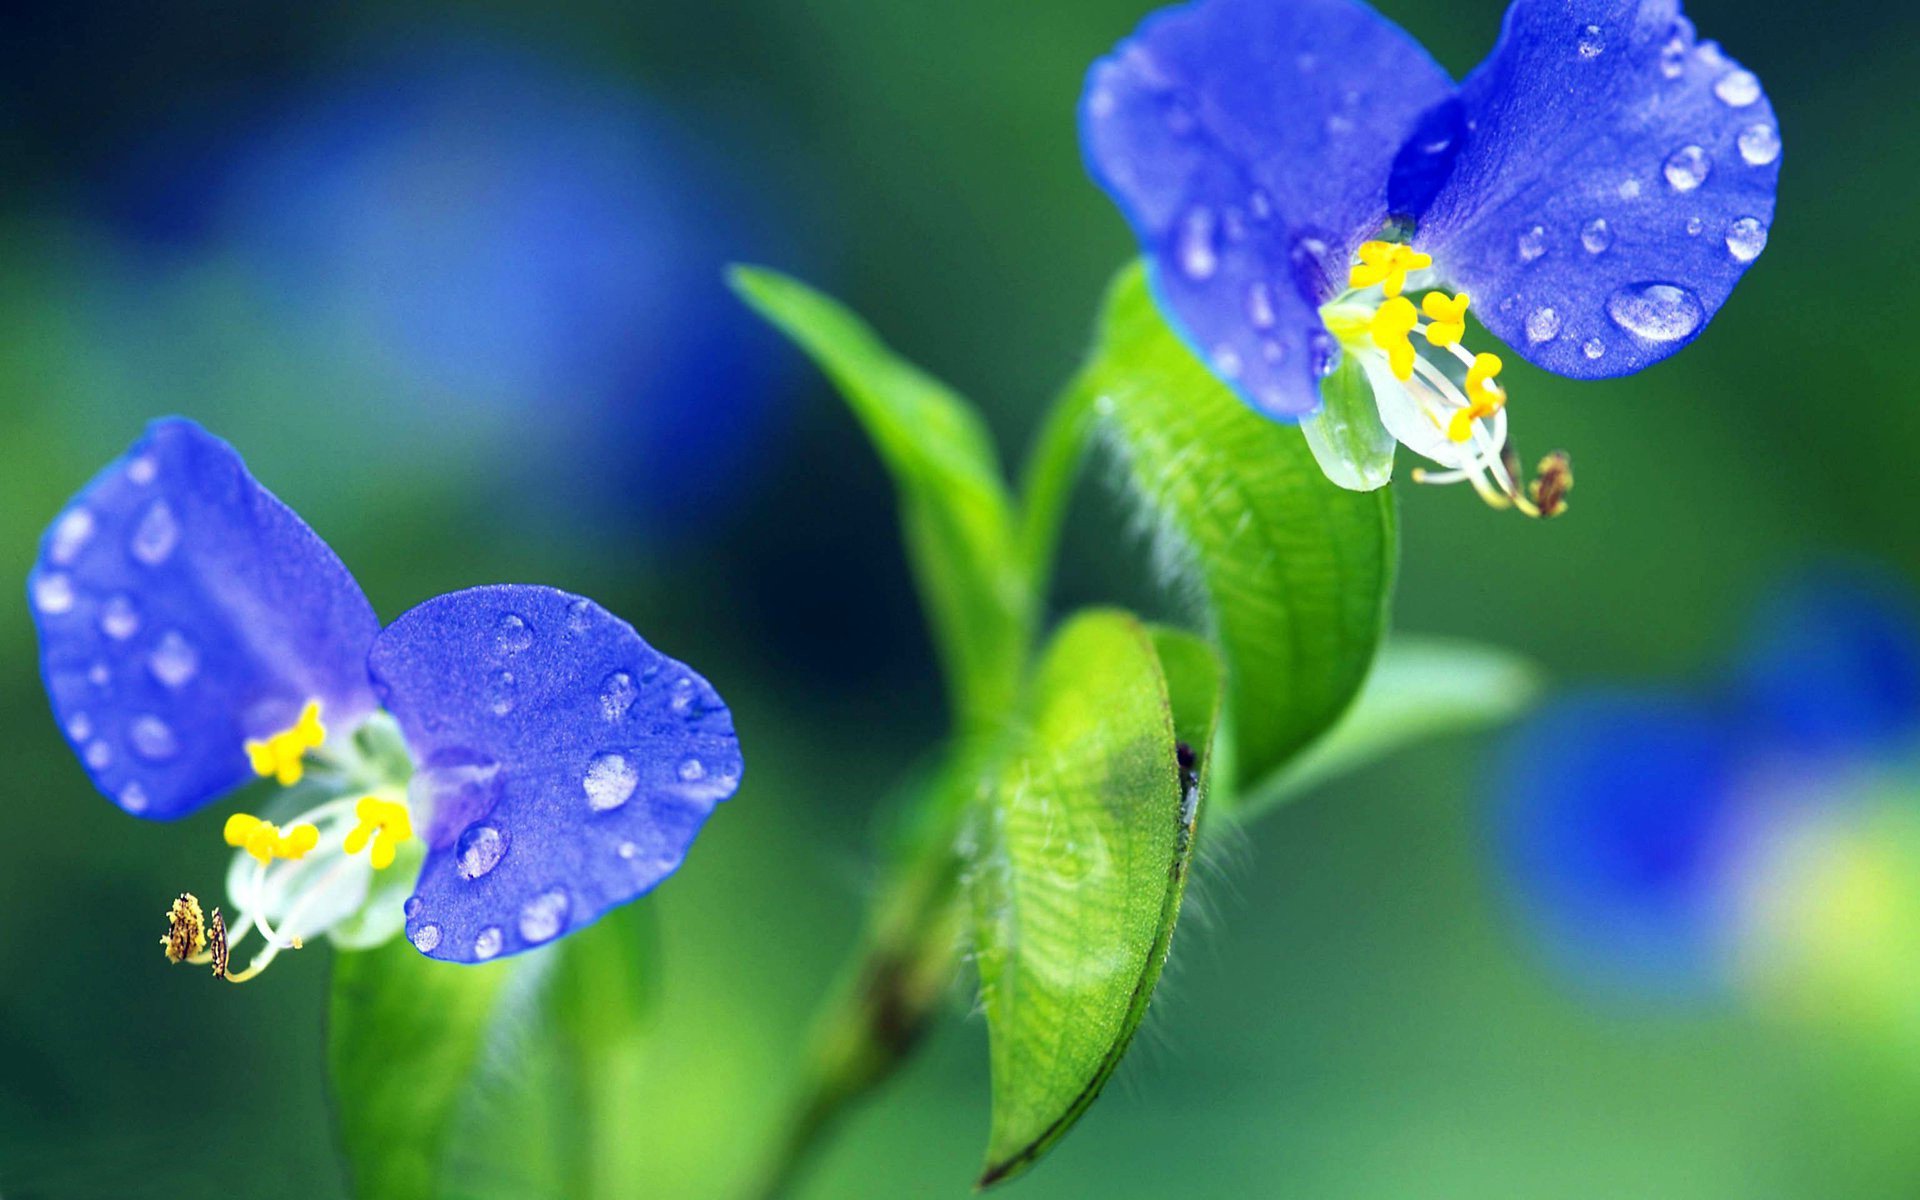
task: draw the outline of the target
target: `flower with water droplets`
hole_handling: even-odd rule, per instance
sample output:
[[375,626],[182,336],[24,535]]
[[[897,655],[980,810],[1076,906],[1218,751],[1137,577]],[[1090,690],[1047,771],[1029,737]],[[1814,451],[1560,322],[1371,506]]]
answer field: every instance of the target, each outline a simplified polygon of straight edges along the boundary
[[[1514,0],[1491,55],[1458,86],[1405,33],[1357,0],[1199,0],[1158,13],[1090,72],[1082,107],[1083,147],[1092,174],[1119,204],[1142,243],[1158,303],[1171,324],[1248,404],[1273,418],[1299,423],[1326,474],[1339,485],[1367,491],[1390,480],[1396,441],[1444,468],[1416,480],[1472,483],[1490,503],[1538,512],[1508,447],[1506,394],[1467,343],[1465,309],[1529,363],[1578,380],[1630,374],[1666,357],[1697,337],[1767,242],[1779,169],[1780,133],[1758,79],[1695,33],[1676,0]],[[1374,404],[1321,419],[1322,378],[1336,369],[1363,371]],[[1547,488],[1562,493],[1569,478],[1562,455]]]
[[[217,976],[241,982],[285,951],[323,934],[348,949],[378,944],[402,932],[427,957],[471,964],[545,944],[651,889],[676,870],[709,813],[738,787],[743,765],[728,708],[702,677],[647,645],[630,626],[586,599],[541,586],[490,585],[432,598],[383,628],[360,588],[326,543],[250,475],[235,450],[188,420],[159,420],[130,451],[95,478],[48,529],[27,588],[40,636],[42,672],[57,720],[95,784],[126,812],[155,820],[187,816],[255,777],[278,785],[264,815],[232,813],[222,831],[235,853],[226,883],[233,919],[183,893],[168,912],[167,957],[212,965]],[[227,956],[257,932],[261,944],[245,970],[229,972]]]

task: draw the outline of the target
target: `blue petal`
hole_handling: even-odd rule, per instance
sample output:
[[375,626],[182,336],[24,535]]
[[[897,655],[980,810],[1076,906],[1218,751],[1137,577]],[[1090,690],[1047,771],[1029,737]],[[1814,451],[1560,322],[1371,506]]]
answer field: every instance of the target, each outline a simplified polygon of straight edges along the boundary
[[234,449],[184,418],[152,423],[144,437],[84,489],[44,535],[28,589],[40,635],[42,672],[56,717],[96,785],[126,811],[157,820],[185,815],[252,776],[243,742],[292,725],[306,701],[318,698],[328,725],[348,728],[374,708],[364,660],[379,624],[366,598],[335,554],[301,519],[251,477]]
[[629,625],[587,600],[545,587],[497,585],[441,596],[408,612],[381,634],[368,661],[377,689],[420,763],[413,795],[432,811],[424,832],[429,846],[416,894],[406,905],[408,937],[429,957],[471,963],[521,951],[588,924],[604,912],[649,890],[677,869],[706,817],[737,788],[743,766],[729,711],[704,678],[646,645]]
[[1770,748],[1812,753],[1868,751],[1920,735],[1920,631],[1910,607],[1893,587],[1873,578],[1807,580],[1772,599],[1757,617],[1737,674],[1749,718]]
[[1717,969],[1715,913],[1735,762],[1734,744],[1717,719],[1683,700],[1655,695],[1594,694],[1553,706],[1516,732],[1503,763],[1497,841],[1526,920],[1559,964],[1587,981],[1611,989],[1680,993],[1711,983]]
[[1318,408],[1318,380],[1331,365],[1334,346],[1318,318],[1317,307],[1341,291],[1353,249],[1386,221],[1388,169],[1421,115],[1451,92],[1449,77],[1404,32],[1362,4],[1348,0],[1201,0],[1155,15],[1090,72],[1081,108],[1082,147],[1091,173],[1121,207],[1144,248],[1160,307],[1202,358],[1256,408],[1291,420]]
[[1434,254],[1439,271],[1476,297],[1475,311],[1486,326],[1531,362],[1567,377],[1596,378],[1628,374],[1668,356],[1700,334],[1766,241],[1773,214],[1781,145],[1773,112],[1756,79],[1709,42],[1695,44],[1691,25],[1672,0],[1516,0],[1494,52],[1460,87],[1466,132],[1449,179],[1422,217],[1416,244]]

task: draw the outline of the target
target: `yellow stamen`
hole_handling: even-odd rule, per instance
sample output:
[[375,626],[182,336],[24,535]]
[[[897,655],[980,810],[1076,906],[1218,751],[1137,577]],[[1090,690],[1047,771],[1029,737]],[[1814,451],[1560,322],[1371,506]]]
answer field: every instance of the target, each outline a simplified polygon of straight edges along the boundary
[[1431,345],[1443,347],[1459,342],[1465,332],[1464,317],[1469,305],[1470,297],[1465,293],[1458,293],[1449,300],[1443,292],[1428,292],[1422,299],[1421,309],[1430,320],[1425,333]]
[[383,870],[393,864],[399,844],[413,837],[409,812],[405,804],[369,795],[361,798],[356,805],[357,824],[344,840],[343,849],[347,855],[357,854],[371,842],[368,861],[374,870]]
[[1358,289],[1379,284],[1387,298],[1398,297],[1404,288],[1409,271],[1431,267],[1432,257],[1401,244],[1370,240],[1359,247],[1357,253],[1361,261],[1350,269],[1349,286]]
[[236,813],[228,818],[224,828],[224,838],[229,845],[243,849],[264,867],[275,859],[298,860],[313,850],[318,843],[318,828],[305,822],[282,833],[274,824],[245,813]]
[[295,725],[263,740],[247,740],[244,746],[254,772],[261,777],[274,776],[283,787],[299,783],[304,771],[303,758],[306,751],[321,746],[325,739],[325,729],[319,717],[320,701],[312,700],[305,705]]
[[1409,337],[1418,320],[1418,315],[1411,301],[1404,297],[1397,296],[1384,302],[1374,314],[1369,324],[1369,333],[1375,345],[1387,354],[1393,374],[1402,381],[1408,380],[1412,375],[1415,352]]
[[1506,393],[1493,381],[1503,367],[1502,361],[1496,354],[1482,353],[1475,356],[1469,368],[1463,391],[1469,400],[1468,406],[1453,413],[1449,420],[1447,436],[1456,443],[1466,442],[1472,435],[1471,421],[1492,416],[1506,403]]
[[168,960],[175,963],[192,960],[205,953],[208,943],[205,924],[201,907],[196,897],[190,893],[181,893],[171,906],[168,914],[169,928],[167,936],[161,939]]

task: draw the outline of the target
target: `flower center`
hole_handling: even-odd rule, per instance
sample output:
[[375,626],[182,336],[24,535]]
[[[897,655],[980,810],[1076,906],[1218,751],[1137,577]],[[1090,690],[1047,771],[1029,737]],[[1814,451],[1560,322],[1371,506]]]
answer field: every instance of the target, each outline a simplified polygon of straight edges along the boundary
[[1518,485],[1519,472],[1508,445],[1507,393],[1496,381],[1504,365],[1499,355],[1470,352],[1464,344],[1469,295],[1427,290],[1418,307],[1402,292],[1433,264],[1430,257],[1398,242],[1363,242],[1350,269],[1348,290],[1320,310],[1325,326],[1366,371],[1382,421],[1397,440],[1445,468],[1441,472],[1414,471],[1415,482],[1439,484],[1467,482],[1494,508],[1513,507],[1531,516],[1554,516],[1563,511],[1572,473],[1564,454],[1549,455],[1540,465],[1538,478],[1524,489]]
[[[222,833],[237,852],[226,886],[237,915],[230,929],[218,906],[207,919],[194,895],[183,892],[169,911],[169,935],[162,939],[169,960],[212,964],[216,977],[242,983],[263,971],[283,949],[300,949],[307,938],[339,930],[350,921],[365,926],[387,921],[397,933],[402,922],[396,897],[384,895],[394,912],[373,914],[372,889],[373,873],[388,869],[413,838],[414,818],[406,797],[411,764],[393,721],[381,714],[329,741],[319,718],[319,702],[311,701],[292,728],[245,745],[257,774],[299,784],[310,805],[280,823],[244,812],[229,816]],[[229,972],[228,955],[256,930],[264,943],[244,971]]]

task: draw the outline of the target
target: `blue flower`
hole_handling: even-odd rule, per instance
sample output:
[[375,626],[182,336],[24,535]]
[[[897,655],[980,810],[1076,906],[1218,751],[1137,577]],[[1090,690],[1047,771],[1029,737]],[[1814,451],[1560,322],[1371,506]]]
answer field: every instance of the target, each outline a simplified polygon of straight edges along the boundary
[[[1765,244],[1773,212],[1781,139],[1758,79],[1694,33],[1675,0],[1514,0],[1493,53],[1458,86],[1402,31],[1356,0],[1198,0],[1157,14],[1091,70],[1081,108],[1085,159],[1139,235],[1162,310],[1215,372],[1261,413],[1300,423],[1328,477],[1348,488],[1373,489],[1389,480],[1395,440],[1446,468],[1428,482],[1470,481],[1490,503],[1556,511],[1571,476],[1557,457],[1529,495],[1504,459],[1507,425],[1499,356],[1465,349],[1465,309],[1530,362],[1570,378],[1627,375],[1670,355],[1698,335]],[[1375,403],[1322,410],[1322,383],[1344,352],[1363,370]]]
[[1518,728],[1502,761],[1495,841],[1523,915],[1547,951],[1573,973],[1598,984],[1645,994],[1693,994],[1721,987],[1740,939],[1750,937],[1752,892],[1782,877],[1781,847],[1804,843],[1803,833],[1856,823],[1890,793],[1910,808],[1920,747],[1920,639],[1905,608],[1876,582],[1832,580],[1797,584],[1765,604],[1728,681],[1702,693],[1607,691],[1570,697]]
[[[237,852],[228,890],[237,911],[230,931],[216,908],[209,933],[191,894],[175,903],[169,957],[213,961],[217,975],[246,979],[284,949],[325,932],[345,946],[371,945],[401,931],[429,958],[475,963],[542,944],[651,889],[676,869],[708,814],[737,788],[743,765],[728,709],[700,675],[649,647],[630,626],[589,601],[548,587],[484,586],[430,599],[383,629],[359,586],[324,541],[249,474],[235,450],[190,421],[163,419],[78,495],[46,533],[28,588],[41,640],[41,668],[56,718],[95,784],[126,812],[155,820],[186,816],[257,776],[288,787],[284,817],[234,814],[224,831]],[[265,943],[248,970],[229,974],[226,954],[255,930]]]

